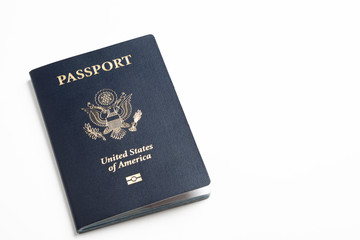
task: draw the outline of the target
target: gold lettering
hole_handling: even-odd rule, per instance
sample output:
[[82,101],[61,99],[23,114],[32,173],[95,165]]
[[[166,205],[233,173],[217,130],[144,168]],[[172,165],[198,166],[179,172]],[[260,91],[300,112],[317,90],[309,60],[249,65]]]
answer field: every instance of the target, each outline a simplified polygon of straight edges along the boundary
[[130,149],[129,151],[131,156],[132,155],[136,154],[134,149]]
[[68,79],[67,83],[70,83],[72,81],[70,80],[75,81],[78,80],[71,74],[73,73],[69,73],[68,75]]
[[[75,74],[70,72],[66,75],[61,75],[57,76],[58,81],[60,86],[66,84],[64,83],[69,83],[73,82],[77,80],[83,79],[86,77],[90,77],[98,74],[102,71],[109,71],[123,67],[132,64],[130,60],[131,56],[129,53],[128,55],[116,58],[110,61],[106,61],[100,64],[97,64],[90,67],[86,67],[83,69],[79,69],[75,71]],[[139,149],[134,149],[131,155],[136,154],[140,152],[143,152]],[[144,152],[144,147],[143,150]]]
[[93,76],[92,75],[92,70],[91,72],[90,67],[86,67],[84,70],[86,78],[87,77]]
[[127,63],[126,65],[130,65],[131,63],[129,59],[131,56],[130,54],[126,56],[124,56],[120,59],[124,59],[124,57]]
[[119,170],[121,167],[125,167],[125,166],[121,160],[119,163],[119,168],[118,166]]
[[101,65],[93,65],[92,67],[94,72],[94,75],[100,74],[98,72],[98,69],[99,71],[101,67],[99,66]]
[[127,151],[126,149],[123,155],[123,159],[124,158],[128,157]]
[[77,79],[79,80],[84,78],[84,74],[82,69],[80,69],[76,71],[76,73],[78,77]]
[[119,58],[117,58],[113,60],[115,67],[116,68],[123,67],[126,66],[121,63],[121,59]]
[[[107,61],[108,62],[104,62],[102,65],[102,69],[105,71],[109,71],[112,70],[113,66],[113,64],[111,62]],[[106,65],[104,64],[109,64],[110,68],[108,69],[106,69]]]
[[66,76],[64,75],[59,75],[61,76],[57,76],[57,77],[59,81],[59,85],[61,85],[65,84],[64,81],[65,79],[66,81]]

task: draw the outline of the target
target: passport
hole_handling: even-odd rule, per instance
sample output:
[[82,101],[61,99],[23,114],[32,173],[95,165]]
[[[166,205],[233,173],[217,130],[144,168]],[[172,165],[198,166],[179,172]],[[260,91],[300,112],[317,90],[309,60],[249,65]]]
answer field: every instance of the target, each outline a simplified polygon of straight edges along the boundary
[[120,222],[151,213],[207,198],[210,194],[209,186],[210,180],[207,172],[154,37],[150,35],[141,37],[46,65],[30,72],[31,80],[34,88],[64,187],[77,232],[81,233],[114,223]]

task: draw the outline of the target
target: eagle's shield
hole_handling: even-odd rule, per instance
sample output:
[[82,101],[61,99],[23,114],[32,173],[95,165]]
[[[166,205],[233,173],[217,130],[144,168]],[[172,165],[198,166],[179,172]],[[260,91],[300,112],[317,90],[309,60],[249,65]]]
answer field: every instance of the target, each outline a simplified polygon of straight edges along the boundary
[[106,119],[106,123],[110,131],[113,130],[120,128],[121,128],[123,120],[121,118],[118,114],[113,115],[115,116],[109,117]]

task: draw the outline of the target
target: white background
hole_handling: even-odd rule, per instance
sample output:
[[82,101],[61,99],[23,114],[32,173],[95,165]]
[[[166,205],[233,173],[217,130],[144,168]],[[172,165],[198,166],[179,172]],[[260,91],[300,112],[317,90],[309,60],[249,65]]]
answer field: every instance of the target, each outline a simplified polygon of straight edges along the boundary
[[[360,233],[360,43],[360,1],[256,1],[130,1],[2,1],[0,5],[1,34],[0,55],[0,100],[1,112],[0,127],[1,149],[0,182],[0,239],[16,239],[209,239],[360,239]],[[48,139],[27,72],[33,69],[52,62],[144,35],[150,33],[155,35],[212,181],[212,195],[208,200],[147,216],[80,235],[76,235]]]

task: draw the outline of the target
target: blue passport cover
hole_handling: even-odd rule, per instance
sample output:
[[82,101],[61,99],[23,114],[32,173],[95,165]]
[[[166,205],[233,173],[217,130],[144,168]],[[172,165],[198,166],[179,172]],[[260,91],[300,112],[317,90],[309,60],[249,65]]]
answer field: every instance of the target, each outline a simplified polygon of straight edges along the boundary
[[142,37],[66,59],[32,70],[30,74],[62,179],[77,230],[95,222],[183,193],[209,185],[210,180],[168,73],[153,35],[147,35]]

